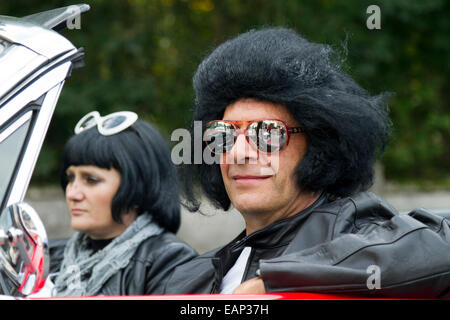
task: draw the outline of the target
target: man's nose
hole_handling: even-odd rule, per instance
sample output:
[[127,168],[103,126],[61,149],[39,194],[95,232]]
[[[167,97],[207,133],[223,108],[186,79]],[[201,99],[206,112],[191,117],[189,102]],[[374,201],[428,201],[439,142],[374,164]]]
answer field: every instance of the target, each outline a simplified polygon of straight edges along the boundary
[[256,164],[258,159],[258,151],[256,147],[250,143],[248,139],[245,134],[242,133],[237,136],[235,143],[229,153],[231,160],[234,164]]

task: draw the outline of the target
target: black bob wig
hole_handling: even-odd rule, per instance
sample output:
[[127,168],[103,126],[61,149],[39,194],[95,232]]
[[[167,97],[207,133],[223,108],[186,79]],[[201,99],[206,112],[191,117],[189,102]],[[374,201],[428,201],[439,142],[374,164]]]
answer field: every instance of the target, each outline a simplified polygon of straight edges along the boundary
[[175,233],[180,225],[180,207],[178,183],[176,169],[171,160],[169,149],[166,142],[157,130],[149,124],[138,119],[130,128],[111,136],[104,136],[99,133],[96,126],[71,137],[66,144],[63,151],[60,182],[64,192],[68,183],[66,171],[69,166],[86,165],[93,165],[107,169],[114,168],[121,173],[121,183],[112,201],[112,216],[115,221],[121,222],[121,214],[135,208],[138,214],[151,214],[156,222],[167,230]]
[[[373,183],[373,167],[377,157],[381,155],[389,139],[391,127],[386,100],[389,95],[383,94],[372,96],[342,70],[340,57],[330,46],[307,41],[293,30],[284,28],[265,28],[247,32],[223,43],[201,62],[193,78],[195,96],[194,121],[202,121],[203,125],[210,120],[221,119],[227,106],[242,98],[249,98],[276,103],[285,106],[304,128],[308,144],[307,152],[294,172],[298,185],[307,190],[315,192],[326,192],[332,199],[348,196],[358,191],[367,190]],[[192,210],[198,209],[199,204],[194,194],[193,181],[197,178],[203,191],[216,206],[228,210],[230,202],[226,192],[218,165],[199,164],[189,166],[183,170],[186,174],[184,182],[187,198]]]

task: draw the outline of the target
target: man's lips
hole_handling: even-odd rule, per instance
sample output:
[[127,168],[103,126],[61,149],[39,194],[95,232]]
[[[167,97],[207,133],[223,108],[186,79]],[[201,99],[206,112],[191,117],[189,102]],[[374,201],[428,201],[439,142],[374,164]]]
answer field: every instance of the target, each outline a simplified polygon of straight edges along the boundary
[[266,175],[262,176],[256,175],[236,175],[232,176],[232,178],[235,182],[242,184],[257,183],[265,180],[271,177],[271,175]]

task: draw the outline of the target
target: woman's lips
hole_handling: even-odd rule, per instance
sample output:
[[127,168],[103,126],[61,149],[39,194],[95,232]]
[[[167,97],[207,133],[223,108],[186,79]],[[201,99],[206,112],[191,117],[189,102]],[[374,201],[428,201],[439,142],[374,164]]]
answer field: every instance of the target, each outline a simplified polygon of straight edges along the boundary
[[72,216],[73,215],[81,215],[85,213],[86,211],[86,210],[75,208],[73,209],[71,209]]

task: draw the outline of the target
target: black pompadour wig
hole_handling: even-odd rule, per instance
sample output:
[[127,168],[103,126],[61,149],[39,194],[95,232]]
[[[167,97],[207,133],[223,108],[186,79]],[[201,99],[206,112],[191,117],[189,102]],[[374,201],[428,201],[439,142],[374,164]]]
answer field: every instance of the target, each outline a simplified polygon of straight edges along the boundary
[[[195,94],[195,105],[193,121],[202,121],[204,126],[210,120],[221,119],[227,106],[242,98],[250,98],[284,105],[305,130],[308,145],[306,154],[294,172],[298,185],[307,190],[316,192],[322,191],[334,198],[344,197],[359,191],[367,190],[373,183],[373,169],[376,159],[383,151],[389,139],[391,127],[386,100],[389,94],[381,94],[372,96],[343,71],[339,54],[328,45],[309,42],[293,30],[284,28],[266,28],[247,32],[223,43],[201,62],[193,78]],[[187,167],[184,183],[187,197],[192,210],[198,209],[199,202],[195,198],[194,181],[199,181],[202,190],[213,203],[227,211],[230,205],[218,165],[198,164]]]
[[93,165],[107,169],[114,168],[121,173],[121,183],[112,201],[112,218],[121,224],[121,213],[134,209],[140,214],[146,213],[151,215],[159,225],[174,233],[178,230],[181,221],[180,212],[180,203],[178,179],[176,169],[171,160],[170,151],[166,142],[157,130],[147,122],[138,120],[129,128],[112,136],[104,136],[99,133],[96,126],[71,137],[65,145],[62,156],[62,164],[60,180],[64,192],[68,183],[66,172],[67,168],[73,165]]

